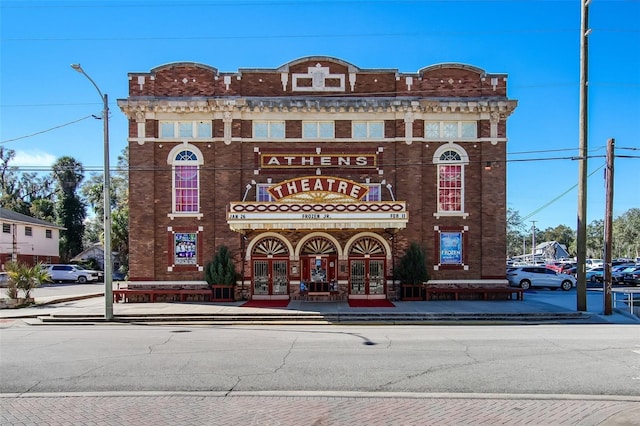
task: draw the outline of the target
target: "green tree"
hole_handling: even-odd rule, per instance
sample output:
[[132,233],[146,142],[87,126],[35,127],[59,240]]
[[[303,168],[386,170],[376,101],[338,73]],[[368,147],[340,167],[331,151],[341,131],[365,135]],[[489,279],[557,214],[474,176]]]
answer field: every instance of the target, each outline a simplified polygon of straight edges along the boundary
[[586,256],[589,258],[603,258],[604,254],[604,220],[595,220],[587,225],[586,234]]
[[[15,151],[0,146],[0,206],[19,213],[33,216],[33,203],[39,200],[51,200],[53,196],[52,179],[50,176],[42,176],[36,173],[21,173],[18,168],[10,165],[10,163],[15,157]],[[40,211],[36,208],[36,212]]]
[[219,249],[212,261],[205,266],[205,279],[209,286],[216,285],[235,285],[238,275],[229,249],[223,245]]
[[32,201],[29,211],[29,215],[35,218],[38,218],[52,223],[56,223],[56,218],[55,203],[51,199],[47,198],[42,198]]
[[[559,225],[554,228],[549,227],[544,231],[543,236],[544,241],[556,241],[569,249],[572,245],[576,237],[576,233],[573,229],[565,225]],[[575,253],[574,251],[569,253]]]
[[613,258],[634,258],[640,256],[640,208],[632,208],[613,220],[612,241]]
[[525,235],[525,226],[518,211],[508,207],[507,214],[507,257],[510,257],[523,254],[522,251],[522,242]]
[[[119,156],[116,169],[110,175],[110,186],[111,194],[110,198],[112,226],[112,249],[116,254],[122,272],[126,273],[128,269],[129,247],[128,242],[129,238],[128,175],[128,148],[125,148]],[[95,214],[85,232],[84,241],[88,243],[93,243],[104,240],[103,230],[104,212],[103,187],[104,174],[95,174],[90,177],[80,190],[82,194]]]
[[399,264],[396,268],[396,278],[400,280],[402,284],[411,284],[416,285],[428,281],[428,275],[425,257],[425,251],[417,242],[412,242],[407,250],[400,260]]
[[103,228],[102,221],[93,215],[85,220],[85,227],[83,237],[83,246],[86,248],[98,242],[102,241],[103,233]]
[[84,177],[84,170],[81,163],[71,157],[65,156],[58,159],[52,167],[52,172],[57,185],[56,190],[57,201],[56,202],[56,213],[58,224],[66,228],[61,231],[60,242],[60,256],[62,261],[66,262],[83,250],[84,221],[86,217],[86,207],[83,201],[79,197],[77,193],[79,187]]

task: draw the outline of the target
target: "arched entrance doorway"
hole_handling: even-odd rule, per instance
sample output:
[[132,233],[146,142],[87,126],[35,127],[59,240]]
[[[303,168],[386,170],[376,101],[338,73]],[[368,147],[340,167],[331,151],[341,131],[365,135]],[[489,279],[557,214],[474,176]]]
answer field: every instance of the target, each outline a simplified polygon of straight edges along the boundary
[[256,243],[253,249],[251,258],[252,266],[252,299],[278,298],[289,298],[289,280],[288,271],[289,251],[284,242],[276,238],[270,237],[262,239]]
[[385,263],[386,254],[385,249],[380,241],[370,236],[365,236],[355,241],[351,246],[349,252],[349,292],[350,296],[363,297],[373,296],[380,297],[386,297]]
[[309,292],[333,292],[338,290],[337,285],[337,265],[338,253],[334,243],[327,238],[318,236],[306,241],[300,252],[301,276],[301,280],[308,284],[308,288]]

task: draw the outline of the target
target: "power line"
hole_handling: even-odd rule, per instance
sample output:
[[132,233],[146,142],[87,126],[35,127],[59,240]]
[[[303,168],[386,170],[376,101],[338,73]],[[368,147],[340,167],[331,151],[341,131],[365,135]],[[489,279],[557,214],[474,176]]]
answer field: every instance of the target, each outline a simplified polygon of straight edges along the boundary
[[34,133],[2,141],[0,141],[0,144],[2,144],[19,140],[29,138],[34,136],[52,131],[84,120],[93,117],[94,116],[90,115],[79,119],[63,124],[44,130]]
[[[532,217],[564,196],[570,192],[577,188],[578,184],[573,185],[573,186],[554,198],[529,214],[523,217],[521,221],[524,221],[531,217]],[[605,167],[604,163],[590,173],[587,177],[590,177],[598,171]]]

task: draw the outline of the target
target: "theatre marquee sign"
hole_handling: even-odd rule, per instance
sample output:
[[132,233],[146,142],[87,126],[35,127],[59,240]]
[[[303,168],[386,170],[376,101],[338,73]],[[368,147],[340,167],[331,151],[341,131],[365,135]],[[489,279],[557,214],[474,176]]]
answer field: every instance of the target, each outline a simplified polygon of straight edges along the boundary
[[332,176],[305,176],[277,183],[267,189],[276,201],[270,202],[232,202],[229,207],[227,221],[231,229],[240,232],[245,230],[310,229],[405,229],[408,220],[408,214],[405,202],[399,201],[387,201],[369,202],[361,201],[368,191],[366,186],[353,181]]
[[294,198],[310,201],[319,201],[323,200],[340,201],[342,200],[347,201],[360,200],[365,196],[368,191],[367,187],[356,182],[338,177],[322,176],[308,176],[288,180],[278,184],[273,185],[267,189],[272,197],[277,201]]

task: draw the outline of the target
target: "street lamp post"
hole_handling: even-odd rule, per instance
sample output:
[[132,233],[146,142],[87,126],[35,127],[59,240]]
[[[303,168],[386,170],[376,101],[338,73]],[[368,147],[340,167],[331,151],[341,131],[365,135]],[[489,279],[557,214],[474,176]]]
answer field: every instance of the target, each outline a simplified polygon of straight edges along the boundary
[[103,216],[104,232],[104,276],[105,320],[111,320],[113,317],[113,299],[112,278],[111,221],[110,182],[109,149],[109,126],[108,117],[109,111],[107,94],[103,94],[95,82],[82,68],[79,64],[71,64],[72,68],[86,77],[91,82],[98,92],[103,102],[103,109],[102,113],[104,144],[103,142],[104,155],[103,203],[104,217]]

